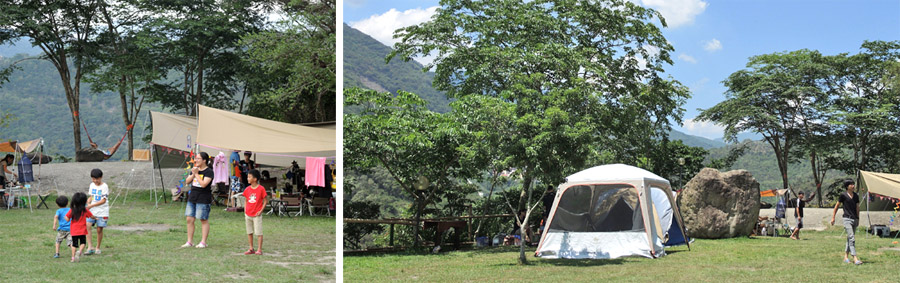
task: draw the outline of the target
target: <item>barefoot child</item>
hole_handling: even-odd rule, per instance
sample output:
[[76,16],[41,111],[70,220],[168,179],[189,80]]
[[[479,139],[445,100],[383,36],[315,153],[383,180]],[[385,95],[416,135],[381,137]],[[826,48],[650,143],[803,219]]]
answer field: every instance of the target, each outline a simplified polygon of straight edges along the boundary
[[97,233],[97,239],[96,246],[92,245],[91,229],[89,228],[87,232],[87,250],[86,255],[97,254],[102,254],[100,249],[103,237],[103,231],[107,224],[109,213],[109,207],[107,197],[109,193],[109,187],[102,181],[103,173],[100,169],[93,169],[90,174],[92,181],[89,187],[90,198],[86,209],[90,210],[93,215],[96,216],[96,220],[88,218],[87,223],[92,227],[96,225]]
[[60,244],[65,240],[68,246],[72,246],[72,240],[70,234],[70,222],[65,219],[65,215],[70,211],[70,208],[67,208],[68,202],[68,198],[64,196],[60,196],[56,199],[56,203],[59,208],[54,215],[53,230],[58,232],[57,233],[54,258],[59,258],[59,252]]
[[[242,194],[247,200],[245,211],[245,223],[248,236],[249,248],[244,254],[247,255],[251,254],[262,255],[263,236],[262,229],[262,218],[261,213],[266,204],[266,198],[267,194],[264,187],[258,184],[260,173],[258,170],[254,169],[249,171],[248,178],[250,184]],[[258,248],[254,253],[253,238],[254,234],[258,236]]]
[[799,240],[800,229],[803,228],[803,217],[804,215],[803,210],[807,202],[811,201],[815,195],[814,193],[807,199],[804,198],[805,195],[803,191],[797,193],[798,197],[795,204],[795,217],[797,221],[797,225],[790,237],[790,238],[795,240]]
[[83,192],[78,192],[73,195],[71,203],[71,209],[65,216],[65,220],[70,222],[70,230],[73,243],[71,247],[71,262],[77,262],[84,249],[86,242],[87,227],[86,222],[86,218],[96,219],[86,207],[87,197]]

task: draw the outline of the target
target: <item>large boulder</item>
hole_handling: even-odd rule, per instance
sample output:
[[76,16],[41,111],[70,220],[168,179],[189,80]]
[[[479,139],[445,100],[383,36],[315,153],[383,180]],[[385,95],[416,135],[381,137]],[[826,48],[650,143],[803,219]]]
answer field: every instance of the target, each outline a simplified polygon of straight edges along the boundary
[[750,235],[758,219],[760,205],[759,184],[747,170],[737,170],[721,173],[717,170],[712,168],[704,168],[692,179],[686,184],[685,188],[679,196],[677,202],[680,209],[687,229],[688,236],[697,238],[716,239]]
[[103,152],[98,149],[90,148],[83,148],[76,151],[76,155],[75,162],[100,162],[104,160],[105,156]]
[[37,153],[28,153],[27,152],[26,157],[31,160],[33,164],[37,165],[38,164],[47,164],[51,162],[52,161],[52,157],[39,152]]

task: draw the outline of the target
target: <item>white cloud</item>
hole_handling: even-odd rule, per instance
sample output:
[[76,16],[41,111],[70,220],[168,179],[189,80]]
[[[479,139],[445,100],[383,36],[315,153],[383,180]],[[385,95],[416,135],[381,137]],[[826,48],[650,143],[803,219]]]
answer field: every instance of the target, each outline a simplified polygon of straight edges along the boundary
[[642,5],[659,11],[665,19],[669,27],[674,28],[693,23],[696,16],[704,12],[708,4],[707,2],[699,0],[641,0]]
[[711,139],[716,139],[724,137],[724,127],[716,124],[713,122],[706,121],[700,122],[693,119],[685,119],[682,126],[688,134],[700,136]]
[[[388,46],[392,46],[400,40],[393,38],[394,31],[401,28],[418,24],[429,21],[435,13],[438,6],[423,9],[419,8],[406,10],[401,12],[393,8],[382,14],[375,14],[366,19],[349,23],[350,26],[372,37],[382,43]],[[429,63],[433,60],[435,56],[425,56],[427,57],[415,58],[419,62],[424,64]]]
[[694,64],[698,63],[697,62],[697,60],[693,57],[689,55],[682,53],[680,53],[677,58],[684,61]]
[[720,41],[714,38],[712,39],[704,42],[704,48],[706,51],[713,52],[723,49]]
[[708,83],[710,79],[706,77],[704,77],[699,80],[693,83],[689,86],[692,92],[697,92],[705,88],[706,84]]

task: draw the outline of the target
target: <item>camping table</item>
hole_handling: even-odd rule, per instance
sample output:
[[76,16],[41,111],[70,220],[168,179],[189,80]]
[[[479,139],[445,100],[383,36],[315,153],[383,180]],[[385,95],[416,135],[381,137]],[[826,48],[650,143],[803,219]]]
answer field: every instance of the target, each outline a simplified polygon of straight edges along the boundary
[[[33,209],[31,205],[30,184],[26,184],[24,188],[22,186],[18,186],[14,187],[8,189],[9,199],[13,199],[18,195],[23,193],[27,194],[28,198],[28,203],[29,209],[33,210]],[[7,198],[6,206],[7,204],[7,210],[11,207],[10,203]]]
[[424,220],[423,230],[435,229],[435,235],[434,242],[435,246],[440,246],[443,233],[451,228],[454,228],[454,247],[458,250],[460,246],[460,238],[461,230],[465,228],[468,222],[464,221],[446,221]]

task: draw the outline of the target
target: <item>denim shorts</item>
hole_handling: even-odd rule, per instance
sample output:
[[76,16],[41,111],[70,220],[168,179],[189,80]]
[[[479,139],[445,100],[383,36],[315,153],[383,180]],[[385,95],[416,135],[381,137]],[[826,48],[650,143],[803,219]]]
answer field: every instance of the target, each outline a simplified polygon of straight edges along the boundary
[[195,203],[188,201],[187,203],[185,215],[187,217],[193,217],[198,218],[202,220],[208,220],[209,215],[211,207],[210,204],[203,204]]
[[90,218],[86,218],[86,223],[93,227],[93,226],[102,227],[107,227],[107,225],[108,217],[99,217],[98,215],[97,220]]

